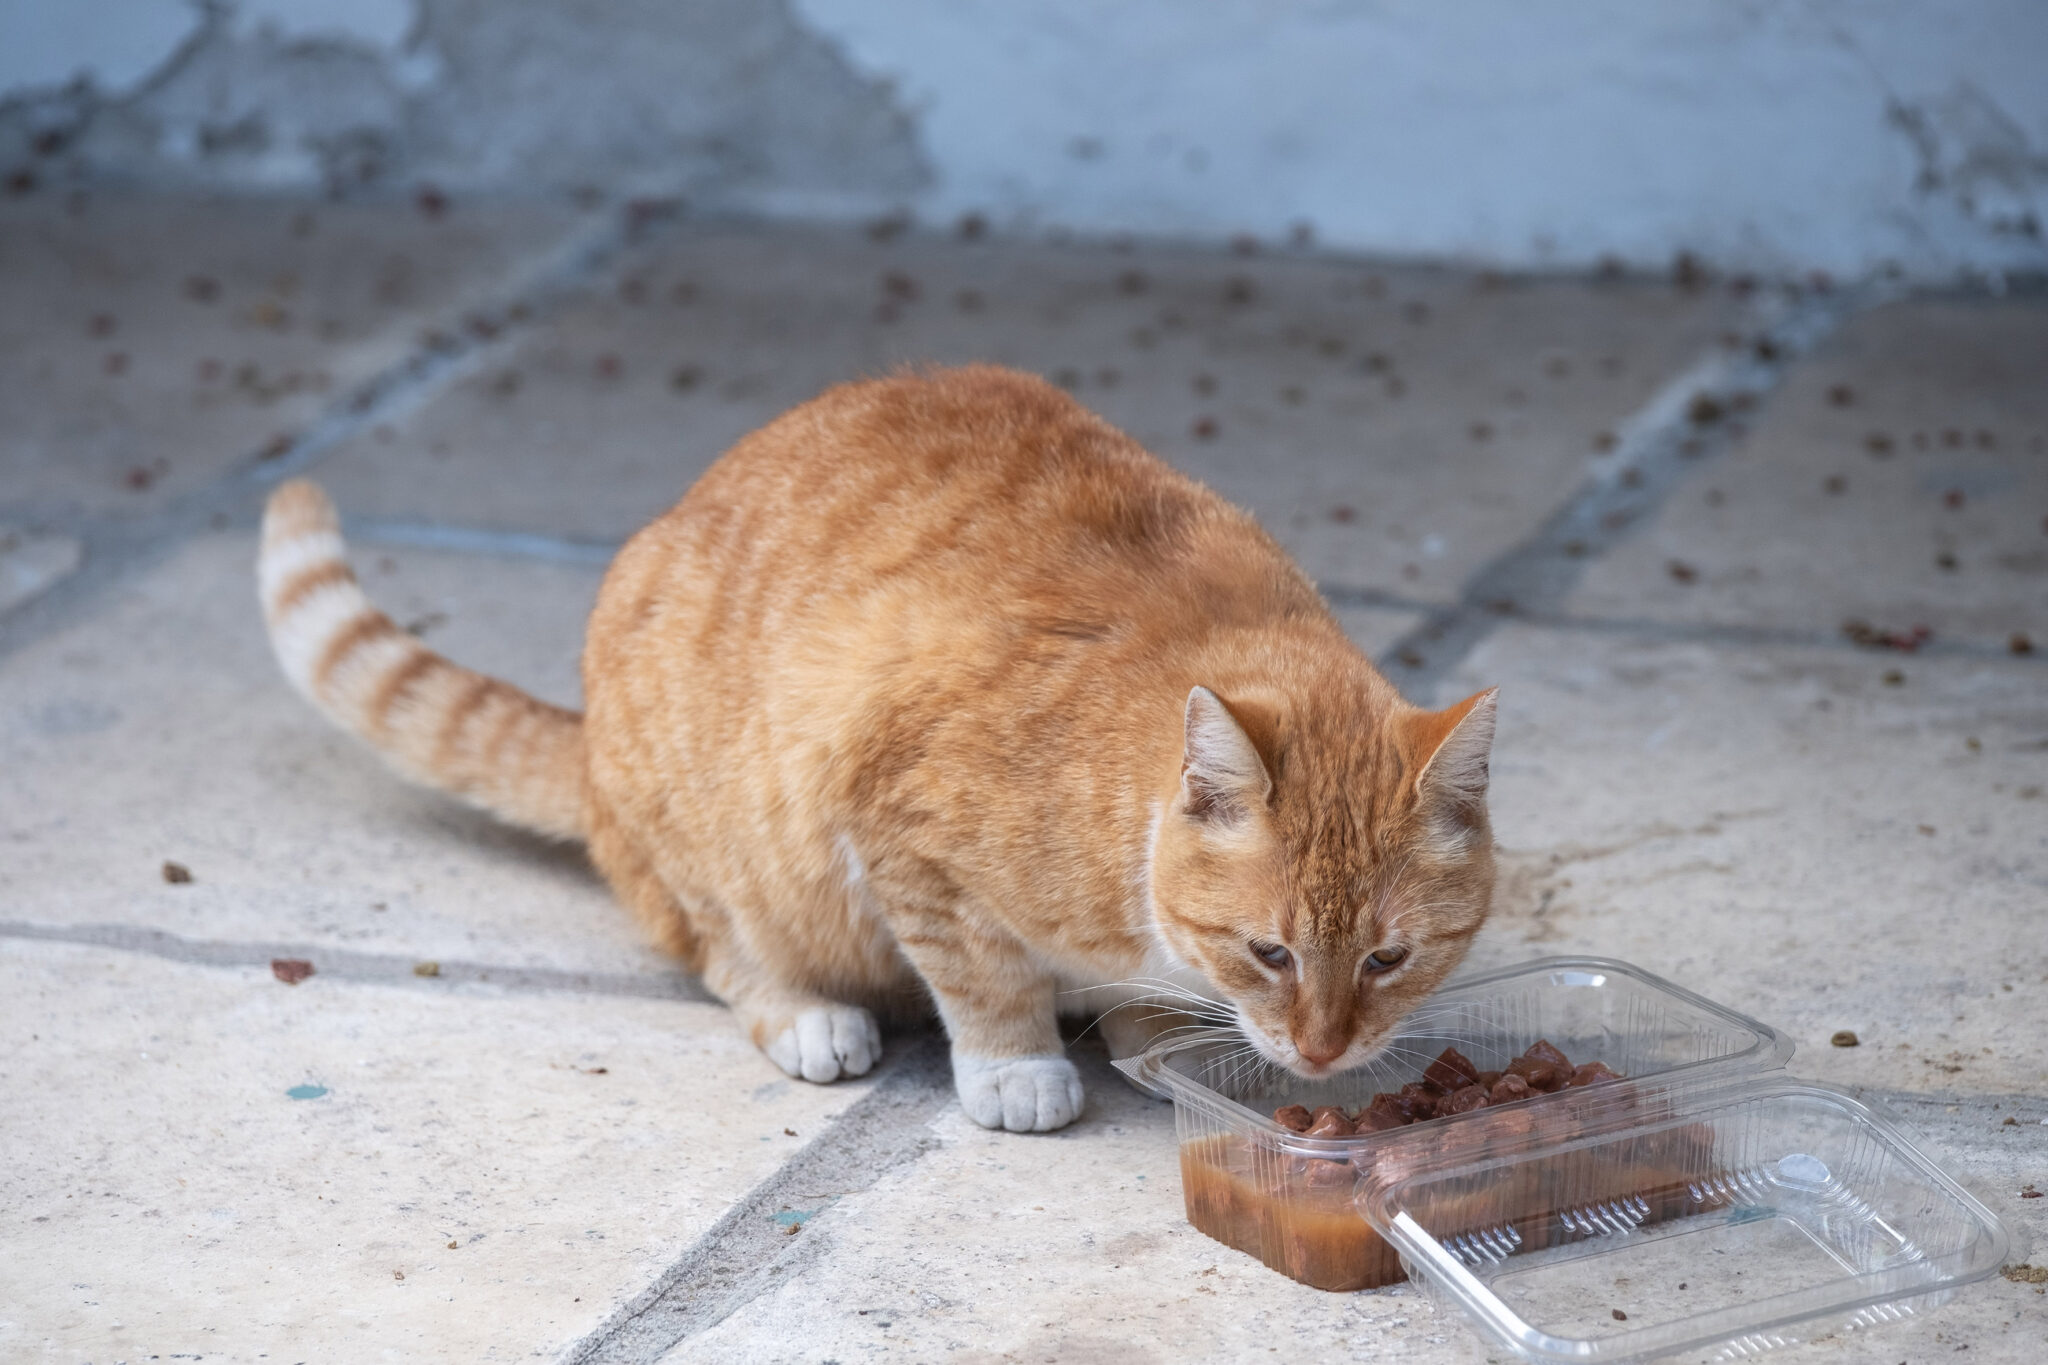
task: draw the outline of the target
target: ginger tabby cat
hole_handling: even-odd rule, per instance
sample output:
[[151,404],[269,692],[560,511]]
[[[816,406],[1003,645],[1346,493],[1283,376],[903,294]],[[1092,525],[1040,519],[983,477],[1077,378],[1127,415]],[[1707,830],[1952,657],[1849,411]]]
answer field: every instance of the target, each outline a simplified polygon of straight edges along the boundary
[[[581,840],[617,894],[736,1013],[757,1044],[787,1073],[820,1083],[869,1071],[882,1050],[876,1017],[935,1005],[949,1035],[959,1099],[977,1123],[1018,1131],[1056,1130],[1081,1114],[1081,1080],[1063,1050],[1058,1015],[1154,995],[1147,982],[1216,1003],[1268,1060],[1311,1078],[1359,1064],[1460,959],[1488,909],[1495,870],[1485,798],[1496,702],[1491,690],[1434,713],[1408,706],[1348,639],[1308,579],[1252,520],[1041,380],[990,366],[909,374],[835,388],[743,439],[615,559],[588,627],[581,717],[443,660],[368,604],[348,567],[332,505],[303,480],[277,489],[265,515],[259,581],[275,652],[297,689],[408,775],[544,834]],[[1129,1055],[1158,1027],[1116,1009],[1103,1022],[1115,1055]]]

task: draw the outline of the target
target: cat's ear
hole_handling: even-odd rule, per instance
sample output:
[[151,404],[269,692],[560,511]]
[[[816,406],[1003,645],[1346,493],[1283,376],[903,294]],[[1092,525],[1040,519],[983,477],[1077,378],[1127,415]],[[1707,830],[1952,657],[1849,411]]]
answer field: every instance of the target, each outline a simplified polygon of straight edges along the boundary
[[1489,758],[1495,730],[1498,688],[1489,688],[1441,711],[1412,713],[1407,720],[1409,757],[1416,770],[1415,789],[1418,801],[1433,807],[1454,821],[1461,817],[1468,823],[1483,806],[1490,778]]
[[1224,702],[1207,687],[1195,686],[1186,699],[1181,805],[1187,815],[1195,820],[1231,822],[1266,803],[1273,786],[1262,758],[1246,731]]

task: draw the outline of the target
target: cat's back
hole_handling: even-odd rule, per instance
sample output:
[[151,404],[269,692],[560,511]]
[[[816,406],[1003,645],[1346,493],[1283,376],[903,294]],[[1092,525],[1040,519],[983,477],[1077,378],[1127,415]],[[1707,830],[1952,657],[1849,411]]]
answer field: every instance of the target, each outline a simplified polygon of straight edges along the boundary
[[991,365],[903,374],[834,388],[749,435],[718,461],[674,508],[634,537],[613,568],[592,627],[592,647],[613,634],[685,629],[701,647],[747,647],[758,655],[864,636],[943,625],[956,641],[979,626],[1028,630],[1037,615],[1051,620],[1204,611],[1212,617],[1321,608],[1310,585],[1250,518],[1153,455],[1067,394],[1037,377]]

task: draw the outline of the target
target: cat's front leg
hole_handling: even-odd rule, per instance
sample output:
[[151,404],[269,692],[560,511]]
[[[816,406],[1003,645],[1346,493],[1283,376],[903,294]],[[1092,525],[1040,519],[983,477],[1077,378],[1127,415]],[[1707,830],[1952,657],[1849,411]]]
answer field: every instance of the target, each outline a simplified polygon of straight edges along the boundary
[[1056,1021],[1056,981],[1035,962],[1025,946],[968,907],[950,906],[896,915],[899,944],[932,991],[949,1034],[956,1091],[968,1116],[983,1127],[1018,1132],[1046,1132],[1064,1127],[1080,1116],[1084,1093],[1077,1069],[1065,1054]]

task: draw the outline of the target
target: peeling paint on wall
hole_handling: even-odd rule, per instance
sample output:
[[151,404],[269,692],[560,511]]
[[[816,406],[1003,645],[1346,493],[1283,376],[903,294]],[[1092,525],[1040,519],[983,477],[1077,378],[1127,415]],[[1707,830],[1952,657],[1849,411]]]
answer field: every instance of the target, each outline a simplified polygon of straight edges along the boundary
[[[117,80],[91,61],[64,82],[18,89],[0,100],[0,164],[16,192],[101,178],[263,191],[348,194],[422,181],[479,192],[550,194],[590,187],[621,193],[658,193],[789,213],[866,213],[914,194],[928,178],[911,123],[895,106],[885,83],[856,75],[834,47],[799,25],[779,0],[384,0],[361,5],[330,0],[249,0],[208,5],[147,74]],[[125,7],[178,8],[174,0],[125,0]]]

